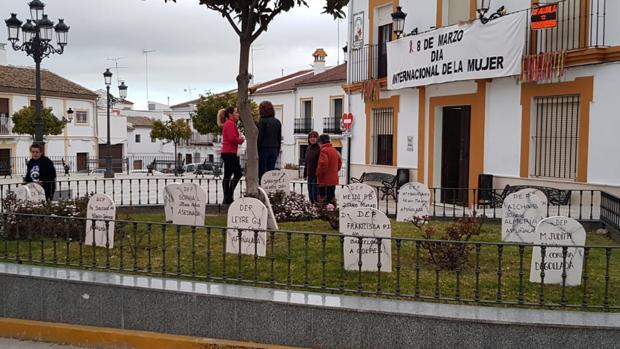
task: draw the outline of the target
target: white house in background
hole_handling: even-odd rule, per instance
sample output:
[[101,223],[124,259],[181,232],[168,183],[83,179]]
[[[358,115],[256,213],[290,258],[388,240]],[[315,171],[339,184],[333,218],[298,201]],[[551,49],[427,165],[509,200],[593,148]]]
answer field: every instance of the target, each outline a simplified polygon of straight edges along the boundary
[[[476,18],[476,9],[481,2],[474,0],[423,0],[397,1],[352,0],[349,4],[350,42],[347,92],[350,93],[351,113],[356,117],[353,129],[351,167],[354,177],[368,171],[396,173],[397,168],[408,169],[412,178],[431,187],[478,188],[481,174],[493,175],[493,188],[501,188],[508,184],[524,184],[576,189],[597,188],[620,192],[620,136],[620,119],[617,112],[618,86],[620,79],[620,1],[586,0],[568,0],[557,3],[559,20],[555,28],[533,30],[528,10],[535,2],[528,0],[493,0],[489,15],[503,6],[509,14],[484,25]],[[506,65],[490,64],[470,67],[468,61],[494,49],[503,50]],[[393,43],[387,43],[396,39],[391,16],[398,5],[407,15],[404,27],[406,36]],[[444,70],[444,65],[465,60],[467,76]],[[446,202],[472,202],[464,190],[460,195],[438,198]],[[437,73],[419,70],[439,64]],[[509,70],[508,58],[514,58],[516,70]],[[434,44],[434,57],[428,48],[431,39]],[[379,94],[376,99],[370,98],[372,90]],[[607,11],[598,11],[605,2]]]
[[[178,104],[170,107],[172,111],[169,114],[175,119],[185,119],[192,128],[192,136],[190,140],[182,144],[178,149],[178,154],[185,163],[195,163],[210,162],[208,163],[220,162],[221,136],[211,134],[203,135],[193,128],[191,117],[191,113],[195,112],[197,104],[200,98]],[[245,153],[245,144],[240,147],[240,154]],[[235,93],[236,90],[222,92],[222,94]]]
[[[346,139],[343,139],[340,123],[341,117],[348,109],[348,98],[341,86],[346,83],[346,63],[333,67],[325,67],[326,52],[319,48],[313,54],[314,60],[313,69],[299,71],[292,74],[256,85],[251,88],[250,98],[258,103],[264,100],[271,101],[276,111],[276,116],[282,123],[283,143],[280,162],[283,167],[290,164],[303,167],[305,158],[305,151],[308,145],[307,136],[310,131],[314,130],[320,133],[327,133],[331,135],[333,145],[346,157]],[[346,176],[346,171],[341,171],[342,176]]]
[[[62,134],[55,136],[46,136],[46,154],[56,163],[58,171],[62,169],[62,160],[66,161],[74,170],[84,170],[88,168],[89,158],[97,156],[97,132],[96,103],[97,95],[91,91],[48,70],[41,70],[42,100],[43,107],[51,107],[55,116],[60,119],[69,117],[66,112],[70,108],[74,111],[73,120],[67,124]],[[33,140],[29,135],[16,135],[12,130],[11,116],[25,106],[35,105],[35,70],[31,68],[11,66],[5,64],[0,66],[0,163],[3,171],[10,168],[13,174],[23,174],[25,170],[25,163],[29,156],[29,148]],[[0,57],[5,57],[6,52],[0,48]],[[6,58],[1,58],[0,62],[6,62]]]
[[[150,136],[153,126],[154,121],[158,119],[151,116],[126,116],[127,120],[127,132],[128,136],[127,147],[127,156],[131,169],[146,169],[149,164],[155,160],[159,160],[161,165],[166,164],[174,160],[174,147],[172,143],[155,139]],[[144,112],[136,111],[131,114],[148,114]]]

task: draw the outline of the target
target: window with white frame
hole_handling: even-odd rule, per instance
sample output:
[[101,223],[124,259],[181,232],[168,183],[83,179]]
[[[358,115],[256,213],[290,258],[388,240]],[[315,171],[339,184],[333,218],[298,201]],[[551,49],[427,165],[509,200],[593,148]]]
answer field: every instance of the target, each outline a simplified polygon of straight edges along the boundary
[[312,117],[312,100],[310,99],[306,100],[302,100],[301,109],[301,117],[307,119],[311,119]]
[[394,114],[394,108],[379,108],[372,110],[372,163],[378,165],[393,165],[394,130],[393,126]]
[[579,112],[580,106],[580,97],[573,95],[564,96],[536,97],[534,101],[535,114],[532,140],[533,138],[533,176],[540,177],[573,180],[577,177],[579,141],[580,116]]
[[140,143],[141,141],[141,136],[140,134],[136,134],[135,137],[135,143]]
[[75,111],[75,120],[76,124],[88,124],[88,112],[86,111]]
[[343,98],[339,97],[340,98],[332,98],[331,101],[331,110],[332,114],[331,117],[340,119],[343,113]]

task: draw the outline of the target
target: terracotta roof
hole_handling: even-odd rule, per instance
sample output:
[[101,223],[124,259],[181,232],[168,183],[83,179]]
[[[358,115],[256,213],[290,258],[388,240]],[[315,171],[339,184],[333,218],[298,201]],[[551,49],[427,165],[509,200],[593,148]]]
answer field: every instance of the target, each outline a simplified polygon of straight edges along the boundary
[[[41,76],[42,96],[47,96],[73,98],[78,98],[95,100],[97,96],[94,92],[90,90],[47,70],[41,70]],[[5,65],[0,65],[0,92],[23,94],[35,94],[35,68],[18,67]]]
[[313,70],[303,70],[292,74],[276,79],[265,82],[251,88],[252,94],[263,94],[281,92],[294,90],[297,85],[301,82],[313,76]]
[[347,64],[345,63],[329,69],[323,72],[313,76],[298,83],[297,82],[297,86],[315,84],[330,83],[335,82],[346,81],[347,68]]
[[132,125],[134,127],[141,127],[139,126],[146,127],[151,127],[153,124],[154,120],[148,117],[138,116],[128,116],[127,119],[127,123]]
[[317,48],[313,54],[311,55],[314,57],[323,57],[323,58],[327,56],[327,54],[324,50],[323,48]]

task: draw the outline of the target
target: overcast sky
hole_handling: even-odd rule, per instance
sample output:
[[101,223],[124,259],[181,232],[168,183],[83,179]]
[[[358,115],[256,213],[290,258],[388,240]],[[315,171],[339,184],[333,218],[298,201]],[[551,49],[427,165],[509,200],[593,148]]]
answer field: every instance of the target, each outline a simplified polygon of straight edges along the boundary
[[[128,99],[134,102],[137,109],[146,107],[146,62],[143,50],[154,50],[148,57],[148,98],[152,101],[175,104],[194,98],[206,91],[216,92],[236,87],[236,78],[238,66],[238,38],[226,20],[216,13],[198,5],[199,0],[179,0],[175,3],[164,4],[164,0],[43,0],[47,5],[45,11],[55,23],[61,17],[70,26],[69,43],[64,54],[45,58],[41,66],[93,90],[105,87],[102,74],[107,67],[114,67],[115,62],[107,59],[118,58],[119,76],[129,86]],[[327,65],[336,65],[339,53],[341,63],[343,59],[342,51],[338,47],[338,23],[329,15],[321,14],[323,0],[310,0],[310,8],[299,8],[277,17],[268,30],[255,42],[254,59],[255,82],[266,81],[297,70],[309,68],[313,60],[310,53],[322,46],[328,54]],[[0,0],[0,15],[4,20],[14,11],[22,21],[29,18],[28,0]],[[34,61],[23,53],[8,49],[8,62],[13,65],[32,66]],[[340,20],[340,48],[346,44],[347,20]],[[7,42],[6,29],[1,29],[0,42]],[[115,79],[117,74],[113,68]]]

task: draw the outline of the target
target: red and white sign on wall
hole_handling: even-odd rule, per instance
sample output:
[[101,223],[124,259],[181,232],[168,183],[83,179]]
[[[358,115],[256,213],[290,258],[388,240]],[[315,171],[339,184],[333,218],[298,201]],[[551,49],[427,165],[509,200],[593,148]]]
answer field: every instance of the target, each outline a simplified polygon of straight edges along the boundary
[[353,124],[353,114],[349,113],[345,113],[342,115],[341,122],[341,128],[346,131],[349,131],[351,128]]

